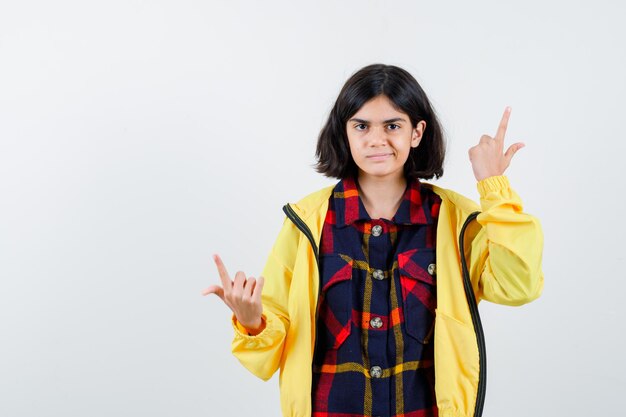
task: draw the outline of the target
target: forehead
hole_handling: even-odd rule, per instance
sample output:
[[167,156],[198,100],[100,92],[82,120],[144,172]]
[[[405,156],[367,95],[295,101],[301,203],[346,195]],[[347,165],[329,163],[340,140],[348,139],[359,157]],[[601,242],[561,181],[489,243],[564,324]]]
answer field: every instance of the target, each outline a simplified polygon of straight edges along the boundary
[[393,118],[400,118],[409,121],[408,115],[397,108],[387,96],[381,95],[371,99],[364,104],[352,117],[375,122],[381,122]]

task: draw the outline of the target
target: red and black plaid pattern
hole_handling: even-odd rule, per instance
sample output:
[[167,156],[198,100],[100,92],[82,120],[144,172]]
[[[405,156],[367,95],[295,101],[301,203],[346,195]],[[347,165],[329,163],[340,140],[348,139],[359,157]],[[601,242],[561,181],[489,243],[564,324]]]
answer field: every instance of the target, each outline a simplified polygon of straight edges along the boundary
[[416,417],[437,416],[434,385],[433,336],[436,293],[435,240],[440,198],[416,179],[408,183],[400,207],[392,219],[370,219],[359,196],[356,178],[346,178],[336,185],[329,201],[329,207],[322,232],[320,251],[321,275],[317,339],[313,364],[312,404],[314,417],[355,417],[359,416]]

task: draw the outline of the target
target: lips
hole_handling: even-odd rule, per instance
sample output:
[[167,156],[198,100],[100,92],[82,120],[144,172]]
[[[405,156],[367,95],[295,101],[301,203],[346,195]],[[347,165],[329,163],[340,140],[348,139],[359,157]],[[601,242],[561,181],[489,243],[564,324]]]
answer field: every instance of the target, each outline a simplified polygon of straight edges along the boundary
[[376,153],[378,154],[374,154],[366,156],[366,158],[373,160],[383,160],[391,156],[393,154],[389,153]]

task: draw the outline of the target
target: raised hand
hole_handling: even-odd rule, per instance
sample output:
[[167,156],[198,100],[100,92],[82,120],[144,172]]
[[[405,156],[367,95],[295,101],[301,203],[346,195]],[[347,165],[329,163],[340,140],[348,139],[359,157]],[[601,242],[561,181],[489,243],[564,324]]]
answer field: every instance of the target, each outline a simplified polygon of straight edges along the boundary
[[518,142],[510,146],[503,155],[504,139],[511,111],[511,107],[506,107],[495,137],[493,138],[487,135],[482,135],[477,145],[469,149],[469,156],[475,177],[479,181],[488,177],[502,175],[509,165],[514,154],[520,149],[525,146],[523,142]]
[[261,294],[264,282],[264,278],[261,275],[257,280],[251,276],[247,278],[243,272],[239,271],[235,274],[234,281],[231,280],[227,271],[220,257],[216,254],[213,258],[216,264],[222,284],[222,288],[218,285],[212,285],[202,291],[203,295],[215,294],[221,298],[224,302],[234,313],[239,323],[251,332],[258,331],[262,326],[262,311]]

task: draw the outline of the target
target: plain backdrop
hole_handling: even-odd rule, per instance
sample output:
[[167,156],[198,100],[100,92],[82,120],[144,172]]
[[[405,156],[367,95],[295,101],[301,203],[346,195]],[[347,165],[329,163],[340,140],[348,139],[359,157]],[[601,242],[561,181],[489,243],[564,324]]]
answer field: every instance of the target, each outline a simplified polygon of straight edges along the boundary
[[525,142],[506,173],[523,200],[524,210],[539,217],[544,229],[545,292],[539,300],[519,308],[480,303],[487,341],[488,378],[485,417],[619,415],[626,387],[624,326],[626,298],[624,200],[626,57],[623,4],[613,1],[436,2],[414,1],[54,1],[0,1],[0,415],[9,417],[158,416],[279,416],[278,375],[264,383],[245,370],[231,354],[230,312],[216,296],[202,297],[200,290],[219,281],[210,254],[220,253],[230,271],[258,275],[285,216],[280,207],[335,181],[313,171],[316,138],[343,83],[359,68],[377,62],[401,66],[413,74],[429,96],[444,127],[448,145],[444,177],[435,182],[476,200],[478,195],[467,152],[483,134],[494,135],[505,105],[513,107],[505,143]]

